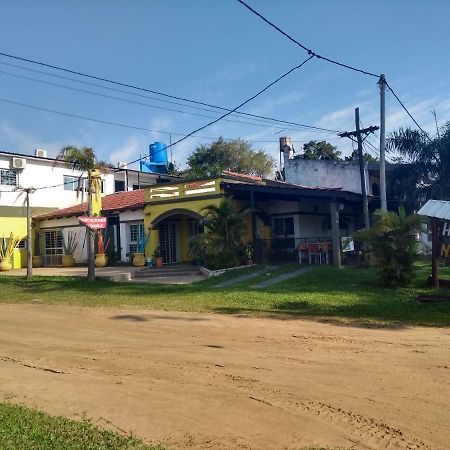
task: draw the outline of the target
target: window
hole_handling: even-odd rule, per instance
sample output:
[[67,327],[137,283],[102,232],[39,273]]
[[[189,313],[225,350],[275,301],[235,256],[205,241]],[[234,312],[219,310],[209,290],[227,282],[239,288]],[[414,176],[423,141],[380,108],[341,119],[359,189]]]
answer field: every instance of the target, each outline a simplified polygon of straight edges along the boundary
[[295,238],[294,217],[283,217],[281,218],[275,218],[273,222],[273,230],[274,238],[280,243],[283,248],[295,248]]
[[46,230],[45,233],[45,255],[59,255],[63,254],[62,237],[61,230]]
[[142,223],[135,223],[129,225],[129,253],[136,253],[138,249],[138,243],[142,243],[144,241],[145,237],[144,228],[144,224]]
[[120,192],[125,191],[125,181],[115,180],[115,192]]
[[[64,190],[72,191],[76,191],[78,190],[82,191],[87,192],[88,188],[88,182],[87,178],[83,178],[72,176],[64,176]],[[104,191],[104,180],[101,180],[101,193],[105,192]]]
[[18,178],[16,170],[2,169],[0,171],[0,184],[3,185],[12,186],[16,186],[18,185],[17,178]]

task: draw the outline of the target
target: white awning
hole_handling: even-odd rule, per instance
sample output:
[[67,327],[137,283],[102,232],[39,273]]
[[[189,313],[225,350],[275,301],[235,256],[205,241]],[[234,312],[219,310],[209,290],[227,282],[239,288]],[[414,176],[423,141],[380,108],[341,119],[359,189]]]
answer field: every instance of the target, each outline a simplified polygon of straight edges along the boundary
[[418,214],[430,217],[442,219],[450,220],[450,201],[434,200],[428,200],[422,208],[418,212]]

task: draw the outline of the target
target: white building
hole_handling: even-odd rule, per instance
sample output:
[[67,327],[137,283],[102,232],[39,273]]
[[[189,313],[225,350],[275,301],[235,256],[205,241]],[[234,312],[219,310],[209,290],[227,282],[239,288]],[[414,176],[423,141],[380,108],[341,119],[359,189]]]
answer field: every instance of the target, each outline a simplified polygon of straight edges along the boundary
[[[26,237],[26,211],[24,203],[25,195],[17,189],[32,187],[37,190],[29,196],[32,216],[79,203],[86,198],[86,174],[68,167],[62,161],[47,157],[46,151],[37,149],[34,155],[29,155],[0,151],[0,237],[8,237],[11,233],[22,239]],[[103,196],[123,191],[130,191],[156,183],[169,181],[174,178],[166,175],[136,171],[122,167],[101,175]],[[15,268],[25,266],[24,252],[18,251],[15,256],[13,262]],[[25,248],[25,241],[21,241],[21,247]],[[78,188],[82,189],[81,194]]]

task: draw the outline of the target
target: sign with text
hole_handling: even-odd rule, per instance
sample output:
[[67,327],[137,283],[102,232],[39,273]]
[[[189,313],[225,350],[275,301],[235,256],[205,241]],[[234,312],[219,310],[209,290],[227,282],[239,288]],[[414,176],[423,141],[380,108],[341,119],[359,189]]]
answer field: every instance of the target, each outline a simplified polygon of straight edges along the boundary
[[80,224],[84,225],[90,229],[92,230],[105,229],[107,224],[107,218],[105,217],[97,216],[93,217],[85,216],[80,216],[79,219]]

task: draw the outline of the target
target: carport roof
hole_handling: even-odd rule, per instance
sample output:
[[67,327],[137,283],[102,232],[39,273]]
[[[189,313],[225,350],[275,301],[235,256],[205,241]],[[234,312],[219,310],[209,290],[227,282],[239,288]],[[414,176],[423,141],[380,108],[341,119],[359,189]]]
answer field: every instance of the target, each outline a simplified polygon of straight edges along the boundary
[[422,215],[435,218],[450,220],[450,201],[434,200],[428,200],[422,208],[418,212],[419,215]]
[[[120,192],[108,195],[102,198],[102,213],[109,213],[118,211],[133,210],[144,208],[145,204],[145,194],[144,189],[135,190],[126,192]],[[87,213],[88,208],[87,205],[87,201],[79,204],[69,207],[38,215],[32,218],[38,221],[67,217],[80,216]]]

